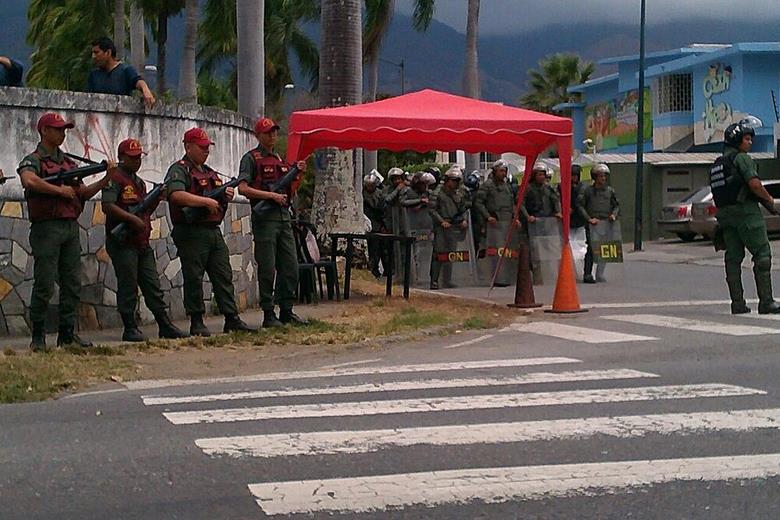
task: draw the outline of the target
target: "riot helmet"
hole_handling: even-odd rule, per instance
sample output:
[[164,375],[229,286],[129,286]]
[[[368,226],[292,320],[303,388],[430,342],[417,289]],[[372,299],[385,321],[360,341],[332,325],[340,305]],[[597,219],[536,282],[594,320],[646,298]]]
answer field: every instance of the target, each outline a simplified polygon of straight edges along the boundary
[[465,187],[471,191],[475,191],[479,188],[480,182],[480,176],[478,170],[474,170],[469,174],[465,177],[464,182]]
[[437,183],[437,180],[433,174],[429,172],[423,172],[421,177],[424,182],[429,186],[429,188]]
[[509,165],[507,161],[503,159],[497,159],[493,164],[491,168],[494,172],[499,169],[503,169],[508,171],[509,167]]
[[591,171],[591,175],[593,176],[599,174],[604,174],[608,176],[610,174],[610,170],[608,166],[603,163],[601,163],[594,166]]
[[459,181],[463,180],[463,174],[461,168],[456,165],[454,165],[447,170],[444,175],[445,180],[450,180],[450,179]]
[[751,137],[755,137],[755,129],[764,126],[761,120],[754,116],[749,116],[736,123],[729,125],[724,132],[724,142],[732,147],[739,148],[745,135],[750,135]]
[[401,169],[397,167],[392,167],[388,172],[388,177],[392,179],[392,178],[397,177],[403,177],[405,172]]

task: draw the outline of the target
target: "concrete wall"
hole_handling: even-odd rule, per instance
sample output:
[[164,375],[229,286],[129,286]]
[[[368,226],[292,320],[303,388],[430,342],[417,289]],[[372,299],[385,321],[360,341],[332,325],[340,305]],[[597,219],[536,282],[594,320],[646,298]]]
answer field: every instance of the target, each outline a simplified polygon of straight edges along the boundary
[[[29,223],[21,186],[15,172],[22,157],[34,149],[39,140],[35,125],[39,116],[46,111],[56,111],[77,125],[68,134],[62,149],[95,160],[116,159],[116,148],[124,138],[133,137],[139,139],[148,153],[139,174],[150,183],[162,181],[169,165],[183,156],[182,134],[190,127],[199,126],[207,130],[215,144],[207,164],[228,176],[236,176],[240,157],[257,142],[250,131],[253,122],[236,113],[191,105],[158,105],[146,111],[139,99],[108,95],[0,87],[0,123],[4,137],[0,142],[0,166],[11,179],[0,188],[0,335],[28,333],[26,313],[33,282],[32,273],[33,261],[29,244]],[[115,307],[116,277],[104,247],[105,237],[104,216],[101,210],[98,196],[87,204],[80,219],[82,254],[82,303],[79,313],[79,326],[83,329],[113,327],[120,323]],[[237,301],[241,309],[257,305],[257,294],[248,205],[245,200],[232,203],[222,228],[229,248]],[[155,250],[162,287],[174,317],[184,316],[180,262],[169,232],[172,227],[166,204],[162,203],[153,217],[152,246]],[[46,327],[56,328],[56,303],[59,298],[54,295]],[[211,286],[205,281],[204,295],[210,302]],[[142,317],[152,319],[143,302],[141,308]]]

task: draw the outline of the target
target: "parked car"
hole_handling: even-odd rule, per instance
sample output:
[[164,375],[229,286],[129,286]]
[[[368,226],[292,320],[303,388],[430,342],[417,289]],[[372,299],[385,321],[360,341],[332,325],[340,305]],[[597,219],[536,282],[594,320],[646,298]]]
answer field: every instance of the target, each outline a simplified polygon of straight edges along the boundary
[[686,242],[693,241],[697,234],[691,227],[692,214],[691,213],[693,203],[705,202],[712,199],[711,190],[709,184],[696,190],[690,193],[678,201],[664,206],[661,211],[661,217],[657,222],[660,228],[664,231],[676,234],[682,240]]
[[[711,239],[714,234],[714,229],[717,222],[715,217],[717,212],[717,209],[711,196],[708,200],[692,204],[690,228],[693,232],[701,234],[707,239]],[[767,191],[774,199],[774,207],[780,211],[780,180],[763,180],[763,184]],[[767,227],[768,233],[780,232],[780,217],[770,214],[765,208],[761,207]]]

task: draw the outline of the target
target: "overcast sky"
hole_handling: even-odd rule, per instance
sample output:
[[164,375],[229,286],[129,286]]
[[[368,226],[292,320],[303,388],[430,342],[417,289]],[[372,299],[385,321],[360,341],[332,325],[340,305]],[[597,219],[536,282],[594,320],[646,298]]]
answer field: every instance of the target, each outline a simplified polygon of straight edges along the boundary
[[[610,22],[639,23],[640,0],[481,0],[480,17],[480,32],[498,34],[515,33],[562,21],[562,12],[568,21],[577,20],[592,22],[602,20]],[[648,25],[655,22],[714,19],[733,19],[740,22],[780,20],[780,0],[652,0],[646,0]],[[435,18],[461,32],[465,32],[465,24],[467,0],[436,0]],[[396,0],[398,11],[411,13],[414,0]],[[717,35],[712,35],[716,41]]]

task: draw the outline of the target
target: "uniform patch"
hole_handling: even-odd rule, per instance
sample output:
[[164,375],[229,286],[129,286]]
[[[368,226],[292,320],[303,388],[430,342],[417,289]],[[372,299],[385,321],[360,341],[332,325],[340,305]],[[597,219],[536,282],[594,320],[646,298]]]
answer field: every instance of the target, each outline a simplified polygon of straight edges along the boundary
[[133,201],[137,198],[137,194],[134,186],[127,185],[122,188],[121,197],[122,201],[125,202]]

